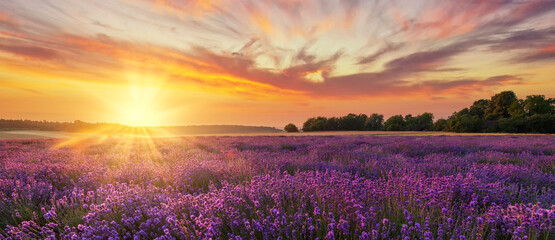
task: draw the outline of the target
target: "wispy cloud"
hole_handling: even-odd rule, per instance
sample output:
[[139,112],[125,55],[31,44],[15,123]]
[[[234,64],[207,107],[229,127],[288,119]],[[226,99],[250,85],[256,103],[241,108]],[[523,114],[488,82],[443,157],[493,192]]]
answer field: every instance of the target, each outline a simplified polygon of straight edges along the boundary
[[32,46],[16,45],[6,45],[0,44],[0,51],[3,51],[11,53],[15,55],[20,56],[26,59],[48,60],[55,59],[59,57],[57,53],[53,50],[45,48]]
[[397,94],[412,95],[458,95],[462,91],[474,91],[526,83],[526,79],[514,77],[515,73],[497,72],[490,74],[474,74],[471,65],[456,61],[465,56],[485,54],[502,55],[508,60],[498,63],[516,65],[532,62],[543,65],[553,59],[554,25],[541,19],[555,19],[555,2],[542,0],[520,1],[443,1],[425,0],[400,4],[392,1],[331,0],[327,1],[305,0],[241,0],[219,1],[191,0],[184,1],[164,0],[120,0],[108,3],[85,1],[61,5],[51,1],[43,1],[46,10],[32,6],[33,1],[0,3],[4,12],[0,12],[0,61],[11,63],[13,68],[39,69],[37,63],[53,63],[42,73],[62,76],[79,81],[122,82],[117,72],[147,70],[168,76],[177,87],[185,83],[208,91],[250,97],[267,97],[273,94],[325,98],[372,97]]

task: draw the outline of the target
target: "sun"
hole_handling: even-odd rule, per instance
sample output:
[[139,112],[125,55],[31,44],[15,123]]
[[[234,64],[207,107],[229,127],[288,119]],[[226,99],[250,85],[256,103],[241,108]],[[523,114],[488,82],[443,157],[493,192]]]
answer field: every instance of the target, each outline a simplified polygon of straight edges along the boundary
[[156,115],[156,111],[148,106],[144,106],[137,104],[133,103],[122,110],[120,120],[121,123],[130,126],[136,127],[140,127],[153,126],[157,124],[155,117]]
[[155,126],[164,121],[163,116],[163,107],[160,103],[160,89],[155,87],[137,86],[129,86],[129,95],[119,103],[119,113],[118,122],[127,125],[135,127],[140,127]]
[[110,97],[111,100],[107,104],[113,114],[110,118],[115,122],[125,125],[135,127],[144,127],[161,126],[166,124],[170,121],[175,111],[172,106],[174,105],[171,96],[170,88],[166,86],[164,77],[146,73],[128,73],[126,77],[128,83],[122,86],[117,93]]

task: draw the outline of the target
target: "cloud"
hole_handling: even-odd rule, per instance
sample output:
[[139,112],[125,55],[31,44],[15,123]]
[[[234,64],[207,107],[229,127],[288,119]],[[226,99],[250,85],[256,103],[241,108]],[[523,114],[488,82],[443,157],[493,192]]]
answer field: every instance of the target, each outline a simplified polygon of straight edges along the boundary
[[0,28],[4,28],[13,29],[17,28],[19,25],[18,21],[16,20],[7,13],[0,12]]
[[411,18],[409,14],[401,11],[405,9],[398,7],[392,8],[391,12],[391,18],[400,26],[402,31],[410,35],[419,38],[444,39],[470,34],[487,35],[511,27],[521,24],[531,19],[539,17],[550,12],[555,9],[555,1],[543,0],[516,1],[510,0],[497,0],[491,1],[472,0],[468,1],[430,1],[434,4],[423,5],[424,7],[418,11],[420,13]]
[[505,38],[493,42],[493,43],[489,48],[493,51],[505,51],[518,49],[535,48],[540,48],[546,46],[555,42],[555,28],[548,28],[544,29],[529,29],[512,32],[508,34]]
[[[220,55],[203,48],[197,48],[194,55],[199,57],[204,62],[212,66],[217,66],[219,73],[252,82],[272,86],[282,89],[300,92],[313,97],[332,98],[362,98],[385,96],[391,96],[397,94],[413,95],[440,94],[454,94],[461,95],[465,91],[483,91],[490,88],[507,85],[524,83],[525,81],[517,77],[506,75],[498,76],[485,79],[472,79],[436,80],[432,81],[424,79],[417,81],[409,81],[407,77],[412,77],[417,73],[431,71],[438,71],[445,70],[442,66],[448,60],[479,41],[474,42],[467,42],[449,45],[439,49],[411,54],[388,62],[385,69],[379,72],[370,72],[336,76],[331,76],[330,73],[334,68],[337,61],[342,55],[341,51],[326,59],[295,65],[277,72],[256,68],[255,61],[244,57],[239,58],[230,56]],[[321,72],[324,80],[320,82],[314,82],[306,78],[307,74]],[[202,79],[195,80],[202,84]],[[446,69],[452,71],[458,69]]]
[[[440,95],[452,95],[463,96],[471,92],[482,92],[492,88],[508,85],[521,84],[526,82],[522,79],[514,76],[506,75],[492,77],[484,79],[478,79],[474,78],[466,79],[444,80],[422,80],[414,82],[396,78],[384,80],[380,77],[388,77],[381,74],[367,74],[362,75],[342,77],[318,88],[315,94],[320,94],[324,96],[338,96],[350,98],[360,98],[388,96],[395,96],[399,98],[407,97],[410,98],[417,96],[429,98]],[[351,80],[346,84],[336,84],[345,80]]]
[[50,60],[57,59],[60,57],[55,50],[49,49],[41,47],[32,46],[16,45],[8,45],[0,44],[0,51],[4,51],[24,58],[29,59]]
[[505,27],[514,26],[527,20],[541,16],[544,14],[549,13],[553,10],[555,10],[555,1],[545,0],[531,0],[527,1],[505,1],[504,5],[511,5],[512,8],[510,12],[504,16],[496,19],[490,22],[489,25],[500,27],[500,26]]
[[414,53],[404,57],[398,58],[386,63],[385,67],[389,70],[386,71],[417,72],[434,70],[438,67],[443,65],[445,61],[456,55],[466,50],[457,44],[458,45],[451,46],[436,50],[429,51],[425,51]]
[[542,61],[555,61],[555,45],[551,45],[546,47],[537,50],[532,53],[517,57],[517,58],[513,59],[513,62],[522,63],[528,63]]
[[502,9],[508,1],[479,1],[472,0],[463,2],[453,1],[432,1],[432,3],[419,10],[420,14],[410,17],[399,8],[392,9],[392,17],[402,28],[402,30],[412,35],[423,35],[430,38],[437,39],[443,39],[457,36],[469,33],[479,28],[486,18]]
[[146,0],[146,1],[154,4],[157,6],[169,11],[174,11],[180,14],[183,13],[199,15],[202,15],[218,9],[217,7],[220,1],[218,0]]
[[[106,18],[99,22],[88,16],[81,24],[89,24],[102,33],[91,32],[81,25],[33,12],[19,14],[22,20],[27,13],[53,27],[46,29],[35,21],[25,21],[25,32],[9,30],[3,24],[0,29],[12,35],[25,33],[25,37],[9,36],[20,41],[0,41],[0,50],[29,61],[20,61],[20,66],[62,59],[56,66],[41,71],[69,74],[81,81],[126,82],[121,77],[123,71],[146,71],[169,77],[176,86],[191,85],[214,92],[252,97],[286,94],[320,98],[364,98],[399,95],[459,95],[465,91],[474,91],[527,82],[510,75],[474,77],[470,75],[473,71],[455,60],[461,55],[482,53],[503,54],[508,50],[520,49],[512,53],[516,60],[502,64],[540,63],[553,58],[551,44],[554,39],[554,27],[537,28],[525,25],[527,21],[549,13],[554,8],[552,3],[533,0],[522,3],[511,1],[424,1],[401,6],[389,1],[375,2],[353,0],[345,1],[278,0],[210,1],[140,0],[129,13],[145,13],[149,20],[145,22],[136,16],[121,16],[131,26],[141,25],[136,29],[113,29],[124,25]],[[359,51],[367,45],[388,42],[374,52],[366,53]],[[364,67],[379,61],[385,61],[382,69],[370,72]],[[78,11],[64,5],[57,10],[72,18],[80,18],[70,14]],[[0,15],[0,24],[15,21],[12,15]],[[145,36],[140,38],[131,38],[136,30]],[[420,14],[410,17],[412,7]],[[462,71],[455,77],[446,72]],[[387,18],[388,12],[397,19]],[[153,28],[157,35],[148,34]],[[400,25],[401,31],[392,29]],[[107,12],[114,9],[100,9]]]
[[380,49],[376,52],[370,55],[359,58],[357,64],[363,65],[372,63],[377,60],[381,56],[390,52],[395,51],[399,49],[404,45],[402,44],[387,43],[386,46]]

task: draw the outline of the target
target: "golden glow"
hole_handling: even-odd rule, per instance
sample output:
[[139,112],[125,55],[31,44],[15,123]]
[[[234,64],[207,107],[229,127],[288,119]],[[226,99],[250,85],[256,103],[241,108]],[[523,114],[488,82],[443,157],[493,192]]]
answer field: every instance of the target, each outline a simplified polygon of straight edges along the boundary
[[[524,1],[518,6],[492,1],[477,1],[472,4],[460,4],[456,1],[420,0],[399,4],[394,1],[383,1],[375,5],[369,1],[315,0],[264,0],[260,1],[218,0],[162,0],[66,1],[62,4],[46,1],[0,1],[0,118],[41,120],[67,122],[72,121],[119,123],[134,126],[223,124],[268,125],[280,128],[290,121],[298,124],[312,116],[376,112],[386,115],[432,112],[437,116],[448,116],[454,111],[470,105],[474,99],[487,98],[500,91],[513,89],[520,99],[532,93],[554,97],[552,54],[555,48],[550,38],[555,12],[545,10],[545,1]],[[521,81],[498,80],[513,78]],[[120,131],[107,128],[106,132]]]
[[116,122],[126,125],[134,127],[156,126],[167,121],[174,109],[171,109],[170,98],[169,94],[164,85],[165,79],[149,74],[141,74],[133,73],[127,75],[128,86],[123,87],[127,89],[117,96],[114,96],[110,102],[106,102],[112,110]]
[[130,93],[130,98],[120,104],[120,115],[118,118],[120,123],[127,125],[136,127],[139,126],[154,126],[162,121],[160,111],[156,105],[156,99],[159,89],[145,87],[131,86],[129,87]]
[[309,81],[316,82],[323,82],[324,80],[322,73],[322,70],[317,70],[319,71],[312,72],[305,75],[305,78],[309,80]]

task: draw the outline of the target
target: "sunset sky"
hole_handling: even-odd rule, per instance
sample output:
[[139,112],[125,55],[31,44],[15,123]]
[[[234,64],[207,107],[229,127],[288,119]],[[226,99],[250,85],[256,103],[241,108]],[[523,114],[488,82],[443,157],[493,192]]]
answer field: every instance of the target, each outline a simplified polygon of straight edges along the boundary
[[136,125],[227,124],[260,125],[283,127],[288,122],[300,124],[310,116],[337,116],[349,113],[381,113],[388,117],[395,114],[418,114],[431,111],[437,118],[445,117],[481,98],[488,98],[495,93],[512,89],[520,99],[532,93],[555,97],[555,0],[439,0],[435,1],[343,0],[115,0],[106,1],[80,0],[0,0],[0,118],[62,121],[113,122]]

